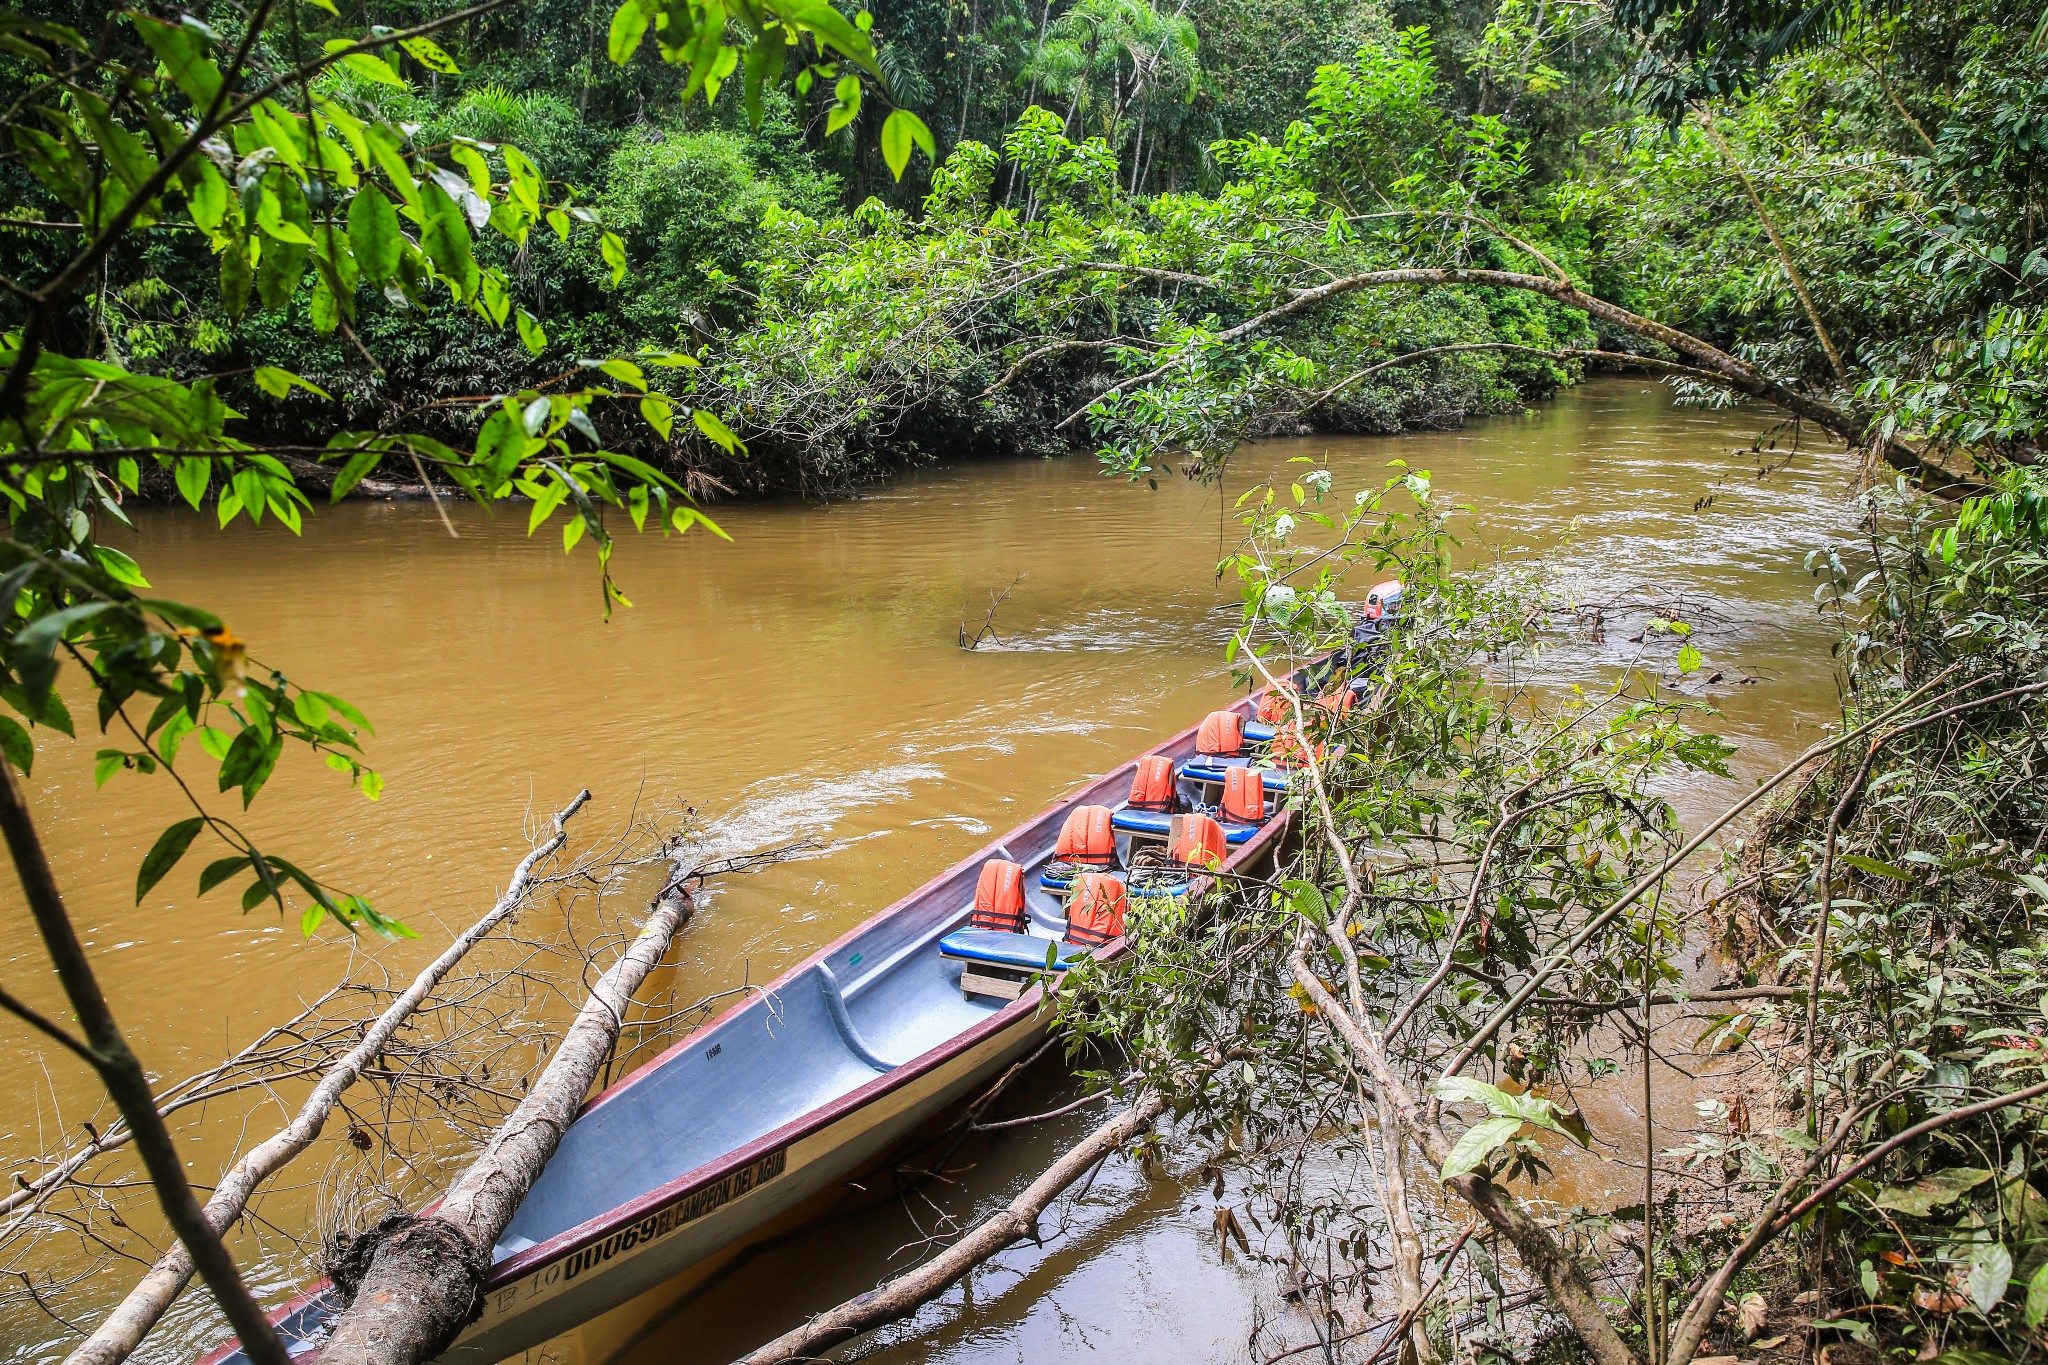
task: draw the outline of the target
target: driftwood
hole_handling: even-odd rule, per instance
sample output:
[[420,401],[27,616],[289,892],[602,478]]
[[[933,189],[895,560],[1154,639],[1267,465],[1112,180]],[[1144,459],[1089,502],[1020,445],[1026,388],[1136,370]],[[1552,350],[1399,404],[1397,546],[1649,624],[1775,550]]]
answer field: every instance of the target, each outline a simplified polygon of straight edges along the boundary
[[350,1297],[320,1355],[323,1365],[417,1365],[441,1353],[475,1316],[490,1263],[490,1251],[560,1142],[612,1050],[634,993],[659,962],[693,907],[680,875],[665,888],[636,939],[595,985],[535,1085],[430,1215],[393,1215],[339,1248],[330,1266],[337,1285]]
[[813,1359],[825,1350],[915,1312],[976,1267],[1017,1242],[1034,1236],[1038,1219],[1062,1192],[1146,1128],[1163,1112],[1164,1100],[1150,1093],[1090,1133],[999,1212],[988,1218],[938,1255],[868,1293],[835,1307],[744,1357],[738,1365],[780,1365]]
[[[524,904],[535,867],[565,845],[565,825],[591,797],[585,789],[554,817],[552,835],[532,849],[515,868],[506,890],[492,908],[415,976],[410,986],[366,1029],[359,1044],[331,1065],[288,1125],[249,1152],[224,1174],[202,1211],[209,1223],[222,1233],[241,1215],[258,1185],[314,1144],[344,1091],[356,1082],[401,1026],[467,952]],[[192,1257],[181,1242],[174,1242],[83,1344],[71,1353],[64,1365],[115,1365],[129,1356],[168,1309],[193,1275]]]

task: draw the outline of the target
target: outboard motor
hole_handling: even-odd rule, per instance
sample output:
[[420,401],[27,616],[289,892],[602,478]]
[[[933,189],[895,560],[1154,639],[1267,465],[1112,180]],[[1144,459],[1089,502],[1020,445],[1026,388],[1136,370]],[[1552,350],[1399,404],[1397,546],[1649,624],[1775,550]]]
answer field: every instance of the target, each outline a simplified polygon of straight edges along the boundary
[[[1395,627],[1401,606],[1403,588],[1399,580],[1390,580],[1371,587],[1362,607],[1354,614],[1351,636],[1352,644],[1346,663],[1347,668],[1355,673],[1365,672],[1377,664],[1384,650],[1387,638]],[[1353,692],[1362,690],[1363,679],[1354,679],[1351,685]]]

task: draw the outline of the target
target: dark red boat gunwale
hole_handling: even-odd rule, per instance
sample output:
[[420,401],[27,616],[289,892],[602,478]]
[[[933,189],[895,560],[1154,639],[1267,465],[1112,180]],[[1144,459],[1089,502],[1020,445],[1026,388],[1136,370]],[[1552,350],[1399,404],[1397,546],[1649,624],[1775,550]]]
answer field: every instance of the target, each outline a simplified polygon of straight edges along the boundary
[[[1034,986],[1011,1004],[936,1047],[747,1144],[509,1258],[495,1267],[485,1284],[486,1294],[602,1239],[754,1162],[761,1156],[825,1128],[879,1096],[919,1078],[952,1057],[1013,1026],[1043,1000],[1042,988]],[[1117,788],[1119,780],[1127,782],[1139,759],[1171,749],[1196,735],[1200,725],[1188,727],[1045,808],[781,973],[760,990],[773,994],[854,940],[878,921],[902,913],[967,868],[995,854],[1020,833],[1068,807]],[[677,1053],[695,1046],[750,1003],[743,999],[591,1099],[578,1112],[578,1118],[636,1084]],[[1291,825],[1291,811],[1282,810],[1220,865],[1225,870],[1239,866],[1277,841]],[[298,1311],[330,1287],[323,1277],[268,1314],[275,1322]],[[239,1341],[232,1339],[201,1358],[197,1365],[215,1365],[240,1349]],[[1107,961],[1121,954],[1126,940],[1118,938],[1095,950],[1092,956]],[[1258,693],[1230,707],[1249,711]]]

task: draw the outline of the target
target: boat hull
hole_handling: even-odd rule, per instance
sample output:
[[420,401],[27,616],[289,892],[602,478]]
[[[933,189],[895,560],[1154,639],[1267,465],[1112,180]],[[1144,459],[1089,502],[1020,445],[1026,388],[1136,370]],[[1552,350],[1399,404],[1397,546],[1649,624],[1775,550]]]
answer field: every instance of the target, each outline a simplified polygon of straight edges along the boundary
[[441,1359],[453,1365],[489,1365],[575,1329],[593,1317],[650,1291],[739,1242],[793,1208],[865,1170],[934,1119],[965,1102],[1002,1069],[1028,1054],[1046,1035],[1044,1020],[1027,1017],[950,1057],[912,1081],[869,1103],[856,1105],[825,1127],[784,1143],[777,1143],[739,1170],[645,1215],[631,1227],[489,1290],[483,1315]]
[[[496,1249],[480,1316],[441,1358],[457,1365],[489,1365],[561,1336],[736,1247],[779,1218],[874,1164],[915,1132],[955,1107],[1043,1038],[1050,1022],[1037,986],[1010,1003],[962,993],[959,964],[937,953],[938,939],[964,922],[982,861],[999,856],[1035,869],[1050,859],[1064,815],[1076,804],[1118,804],[1129,788],[1135,760],[1087,784],[806,960],[586,1104]],[[329,1286],[314,1285],[272,1315],[292,1355],[312,1353],[336,1309]],[[1243,877],[1267,866],[1290,834],[1290,816],[1281,810],[1225,859],[1224,870]],[[1057,895],[1036,889],[1028,897],[1034,931],[1056,941],[1062,924]],[[1192,727],[1152,751],[1181,763],[1195,755]],[[200,1365],[243,1365],[247,1357],[232,1343],[205,1358]],[[1125,949],[1120,938],[1095,952],[1110,961]]]

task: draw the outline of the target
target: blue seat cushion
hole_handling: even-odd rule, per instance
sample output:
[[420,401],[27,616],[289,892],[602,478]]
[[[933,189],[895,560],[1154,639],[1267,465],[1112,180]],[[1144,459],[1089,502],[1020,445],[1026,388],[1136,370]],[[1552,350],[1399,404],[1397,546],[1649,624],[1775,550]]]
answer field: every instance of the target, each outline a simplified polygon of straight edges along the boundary
[[[1181,770],[1181,776],[1187,780],[1205,783],[1223,783],[1229,766],[1246,766],[1241,763],[1207,760],[1187,764]],[[1264,785],[1268,791],[1282,791],[1286,789],[1288,781],[1286,774],[1275,770],[1267,770],[1264,776]]]
[[1031,935],[972,928],[963,928],[945,936],[939,943],[940,953],[946,957],[1028,971],[1046,971],[1048,964],[1048,950],[1057,950],[1052,969],[1063,970],[1092,950],[1085,947]]
[[1273,726],[1253,721],[1243,723],[1242,732],[1246,742],[1263,743],[1272,741],[1277,729]]
[[[1154,812],[1119,810],[1112,815],[1113,828],[1136,834],[1142,834],[1165,838],[1169,835],[1172,816]],[[1218,822],[1223,824],[1227,844],[1234,845],[1244,843],[1257,832],[1257,826]]]

